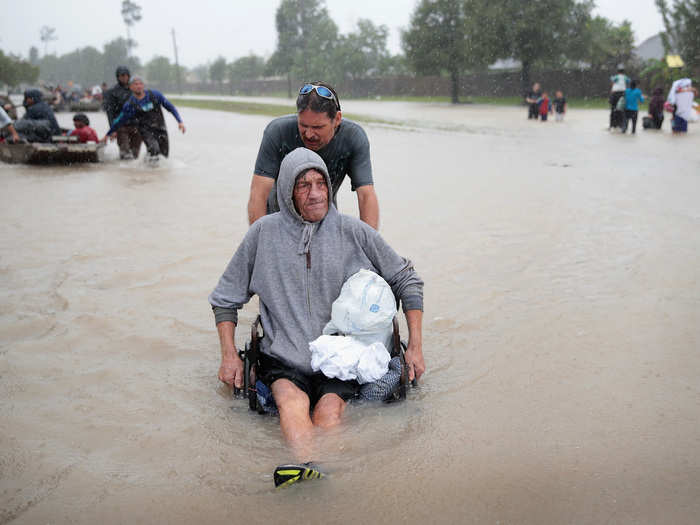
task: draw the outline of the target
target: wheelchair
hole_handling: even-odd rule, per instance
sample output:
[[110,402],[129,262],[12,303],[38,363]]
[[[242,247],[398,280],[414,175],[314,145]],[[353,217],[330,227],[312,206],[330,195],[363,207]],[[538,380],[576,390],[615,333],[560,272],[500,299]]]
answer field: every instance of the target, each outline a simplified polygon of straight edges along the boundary
[[[249,409],[265,415],[266,412],[259,402],[256,384],[256,371],[259,367],[260,347],[263,335],[260,314],[252,324],[250,340],[245,344],[245,348],[239,351],[239,356],[244,364],[244,383],[242,389],[234,388],[234,397],[247,397]],[[400,339],[399,324],[396,315],[393,320],[393,334],[391,358],[399,357],[401,369],[399,383],[388,395],[384,400],[385,404],[405,400],[409,383],[408,369],[405,358],[406,343]],[[416,386],[415,379],[411,384]]]

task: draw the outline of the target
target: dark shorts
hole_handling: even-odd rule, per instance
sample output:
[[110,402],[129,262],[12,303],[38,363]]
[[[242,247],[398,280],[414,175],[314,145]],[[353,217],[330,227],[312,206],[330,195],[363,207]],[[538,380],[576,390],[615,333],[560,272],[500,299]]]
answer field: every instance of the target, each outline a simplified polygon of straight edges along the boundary
[[680,117],[677,116],[673,118],[672,123],[672,130],[675,132],[687,132],[687,121],[684,119]]
[[321,373],[306,375],[278,360],[261,352],[260,357],[260,368],[257,378],[270,387],[277,379],[288,379],[308,395],[312,408],[323,395],[330,393],[338,394],[345,402],[358,397],[360,385],[355,381],[344,381],[334,378],[329,378]]

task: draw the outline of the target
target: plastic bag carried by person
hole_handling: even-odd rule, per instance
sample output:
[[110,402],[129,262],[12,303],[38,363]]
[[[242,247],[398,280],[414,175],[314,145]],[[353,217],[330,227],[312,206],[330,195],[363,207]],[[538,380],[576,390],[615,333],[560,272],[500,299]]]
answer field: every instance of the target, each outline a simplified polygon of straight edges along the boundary
[[334,334],[351,335],[359,341],[367,345],[377,342],[382,342],[387,349],[391,349],[393,328],[393,319],[396,314],[396,300],[388,283],[380,276],[369,270],[362,269],[354,274],[343,284],[339,297],[332,304],[331,319],[324,329],[322,334],[329,335]]
[[321,371],[326,377],[337,378],[344,381],[356,380],[361,384],[371,383],[383,377],[387,372],[390,359],[389,353],[381,342],[377,342],[367,345],[359,341],[352,336],[337,336],[323,335],[309,344],[311,352],[311,366],[314,371]]

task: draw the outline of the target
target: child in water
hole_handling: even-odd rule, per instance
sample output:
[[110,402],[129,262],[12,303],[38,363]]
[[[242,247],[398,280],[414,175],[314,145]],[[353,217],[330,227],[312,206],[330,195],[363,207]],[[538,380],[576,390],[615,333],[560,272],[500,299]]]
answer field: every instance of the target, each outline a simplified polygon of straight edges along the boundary
[[563,121],[564,115],[566,113],[567,105],[566,99],[563,95],[562,90],[557,90],[553,102],[555,118],[555,122],[559,122]]
[[99,142],[96,132],[93,128],[89,127],[90,122],[87,116],[82,113],[78,113],[73,118],[75,129],[70,132],[68,136],[77,136],[80,143],[93,142]]
[[543,92],[542,96],[539,101],[539,114],[542,121],[546,121],[549,113],[551,113],[552,107],[551,102],[548,96],[548,92]]

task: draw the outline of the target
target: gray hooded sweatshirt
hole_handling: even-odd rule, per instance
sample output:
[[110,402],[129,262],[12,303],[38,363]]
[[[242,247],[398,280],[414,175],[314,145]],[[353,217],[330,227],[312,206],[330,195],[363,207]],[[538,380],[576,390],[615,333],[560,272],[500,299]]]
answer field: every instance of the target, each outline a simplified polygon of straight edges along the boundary
[[230,321],[237,323],[237,311],[255,294],[259,296],[260,312],[264,335],[261,346],[263,352],[306,374],[312,374],[309,343],[321,335],[324,326],[330,319],[332,302],[339,296],[344,281],[361,269],[368,269],[382,276],[388,283],[405,310],[423,310],[423,283],[409,261],[398,255],[373,228],[356,218],[340,214],[329,200],[328,214],[316,223],[305,221],[296,210],[293,201],[293,190],[297,176],[311,167],[325,176],[329,189],[331,184],[325,163],[315,152],[299,147],[283,158],[277,183],[277,196],[281,211],[260,218],[250,228],[209,298],[217,322]]

